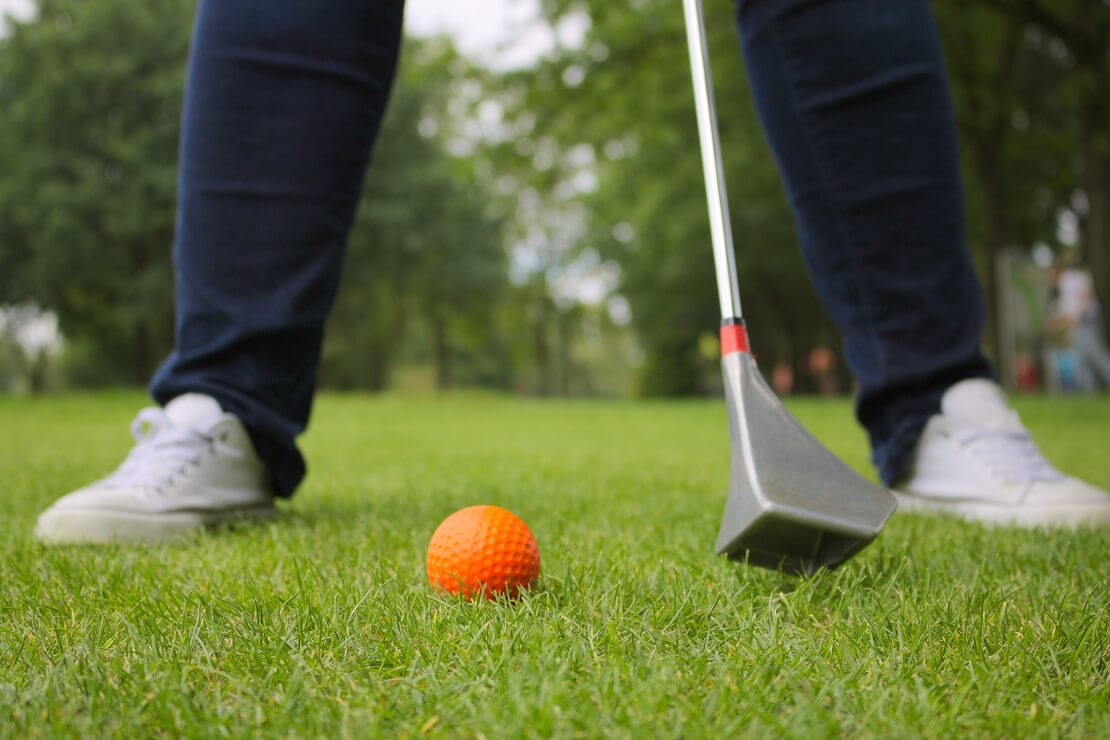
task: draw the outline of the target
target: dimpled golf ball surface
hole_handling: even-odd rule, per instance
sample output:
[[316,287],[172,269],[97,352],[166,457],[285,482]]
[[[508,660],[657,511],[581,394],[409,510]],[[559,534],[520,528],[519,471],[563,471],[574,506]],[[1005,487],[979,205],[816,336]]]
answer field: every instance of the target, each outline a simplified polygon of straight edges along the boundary
[[526,524],[513,513],[495,506],[482,505],[465,508],[451,515],[441,523],[432,536],[427,553],[427,573],[432,586],[452,594],[461,594],[468,597],[483,595],[491,599],[503,594],[513,597],[536,581],[540,572],[540,557],[537,542]]

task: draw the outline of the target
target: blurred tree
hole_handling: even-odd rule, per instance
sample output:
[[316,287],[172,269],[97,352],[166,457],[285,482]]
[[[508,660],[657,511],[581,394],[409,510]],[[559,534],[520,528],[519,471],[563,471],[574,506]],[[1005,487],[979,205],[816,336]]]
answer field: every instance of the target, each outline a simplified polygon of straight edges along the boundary
[[[558,48],[542,65],[526,91],[509,98],[517,115],[536,122],[524,146],[518,138],[503,148],[518,155],[520,169],[542,170],[531,178],[536,188],[552,194],[579,175],[572,155],[584,141],[598,154],[596,189],[576,196],[589,207],[590,233],[585,243],[620,261],[623,271],[621,290],[632,302],[633,320],[647,352],[642,381],[645,393],[688,393],[704,388],[710,376],[693,349],[715,315],[705,218],[679,6],[647,0],[630,7],[578,0],[546,0],[543,8],[555,28],[585,14],[589,29],[582,44]],[[1103,256],[1104,202],[1107,133],[1108,1],[1058,0],[939,0],[935,3],[951,68],[968,189],[970,238],[987,292],[989,317],[997,310],[995,257],[1003,248],[1054,240],[1060,209],[1076,209],[1075,183],[1082,183],[1087,199],[1085,242],[1089,259],[1102,284],[1110,282],[1110,266]],[[711,0],[706,8],[745,308],[754,330],[754,348],[774,361],[785,358],[799,371],[807,348],[835,337],[804,280],[790,219],[773,164],[763,144],[738,63],[730,4]],[[544,154],[558,140],[562,157]],[[748,242],[754,233],[760,238],[756,249]]]
[[[1014,246],[1053,241],[1058,210],[1066,205],[1075,186],[1068,162],[1069,148],[1074,144],[1068,100],[1060,84],[1068,72],[1042,45],[1031,42],[1028,25],[1021,19],[1004,14],[984,3],[972,4],[958,0],[937,0],[934,5],[944,42],[961,140],[961,153],[964,161],[970,243],[980,268],[990,317],[996,316],[999,297],[998,255]],[[994,321],[989,321],[989,344],[994,358],[1003,357]]]
[[169,0],[154,5],[117,0],[43,0],[33,21],[13,23],[9,36],[0,42],[0,147],[4,168],[0,191],[0,302],[36,302],[57,312],[66,333],[96,347],[88,359],[102,368],[101,379],[117,383],[144,383],[170,346],[172,333],[170,296],[172,279],[169,250],[173,230],[178,123],[193,0]]
[[1075,138],[1073,146],[1075,177],[1085,196],[1079,215],[1083,220],[1083,248],[1095,280],[1096,290],[1105,306],[1110,304],[1110,94],[1110,0],[976,0],[982,4],[996,9],[1027,30],[1026,43],[1037,49],[1062,73],[1051,82],[1053,86],[1031,91],[1032,95],[1048,93],[1061,108],[1064,119],[1073,123]]
[[[611,266],[643,350],[639,389],[649,395],[714,391],[720,383],[714,350],[717,304],[680,5],[664,0],[619,4],[590,0],[543,0],[544,15],[561,42],[532,69],[503,73],[469,64],[443,39],[409,44],[350,243],[348,267],[326,341],[322,381],[333,386],[384,388],[397,363],[431,363],[437,386],[481,383],[543,394],[589,390],[596,369],[607,388],[625,387],[615,368],[633,355],[620,326],[599,320],[600,307],[560,288],[590,259]],[[13,25],[0,48],[0,303],[34,303],[57,312],[69,342],[65,366],[86,382],[144,382],[171,342],[170,263],[180,102],[193,0],[172,0],[149,7],[118,0],[44,0],[37,18]],[[970,240],[991,291],[995,253],[1010,245],[1054,241],[1059,211],[1066,208],[1081,216],[1083,245],[1104,302],[1110,305],[1110,43],[1110,0],[935,0],[953,80],[968,192]],[[805,358],[811,346],[836,344],[836,334],[809,287],[776,167],[760,131],[743,73],[729,0],[706,0],[745,310],[764,369],[785,360],[805,379]]]
[[[151,5],[115,0],[45,0],[33,20],[16,24],[0,44],[0,156],[5,165],[0,196],[0,303],[33,302],[57,311],[75,362],[65,363],[78,382],[90,384],[144,384],[172,344],[172,272],[170,246],[173,234],[180,108],[194,0],[177,0]],[[495,304],[507,279],[498,221],[475,186],[471,162],[445,154],[434,132],[419,133],[425,107],[443,104],[443,69],[457,56],[449,42],[409,43],[404,66],[352,236],[345,287],[331,322],[322,379],[336,385],[383,389],[413,314],[431,329],[439,385],[452,385],[459,354],[492,352]]]
[[489,352],[494,330],[494,310],[507,280],[499,221],[478,188],[465,158],[450,158],[424,122],[428,107],[442,101],[441,88],[447,77],[428,74],[430,70],[444,70],[458,54],[443,39],[427,42],[408,41],[351,235],[341,292],[329,324],[322,377],[324,384],[382,390],[388,385],[392,368],[404,348],[414,320],[426,322],[438,388],[454,386],[456,358],[461,351]]
[[[621,264],[620,292],[629,299],[634,326],[647,355],[641,370],[640,391],[648,396],[699,393],[719,386],[717,360],[699,349],[708,334],[711,343],[719,318],[695,121],[680,4],[658,0],[628,4],[550,0],[543,5],[549,22],[556,28],[589,19],[582,44],[560,47],[534,69],[511,76],[500,98],[515,136],[496,150],[503,167],[543,196],[549,208],[559,211],[569,199],[585,205],[586,231],[577,244]],[[801,366],[809,346],[834,341],[835,333],[809,285],[775,164],[758,125],[745,79],[729,2],[714,0],[706,6],[724,148],[746,315],[753,326],[755,347],[769,368],[779,357]]]
[[16,306],[0,306],[0,367],[7,371],[0,372],[0,376],[6,374],[10,377],[5,384],[0,377],[0,385],[23,386],[31,395],[40,394],[46,390],[51,361],[61,349],[63,342],[58,327],[58,317],[50,312],[45,312],[36,305],[25,304]]
[[[428,99],[420,126],[436,135],[454,155],[453,161],[464,166],[472,190],[485,202],[481,209],[498,222],[511,282],[508,292],[502,290],[494,328],[485,327],[487,351],[497,350],[501,371],[485,361],[480,383],[489,384],[495,377],[510,382],[516,391],[544,395],[555,392],[564,371],[560,358],[573,361],[554,347],[580,317],[577,309],[579,296],[568,295],[555,299],[556,284],[568,282],[570,264],[576,259],[584,225],[583,205],[566,198],[543,199],[532,177],[521,177],[514,161],[510,167],[498,152],[518,141],[525,147],[533,143],[527,136],[527,115],[512,124],[504,117],[504,102],[524,88],[519,75],[505,75],[475,64],[455,54],[440,54],[437,63],[413,65],[425,73],[414,75]],[[451,273],[458,273],[449,260],[444,264]],[[466,366],[477,370],[478,364],[467,361]]]

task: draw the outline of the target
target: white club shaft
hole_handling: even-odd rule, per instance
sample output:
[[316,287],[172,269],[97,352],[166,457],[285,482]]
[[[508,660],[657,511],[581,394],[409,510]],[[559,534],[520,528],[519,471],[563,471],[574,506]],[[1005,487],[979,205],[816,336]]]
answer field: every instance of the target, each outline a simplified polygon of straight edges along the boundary
[[701,0],[683,0],[687,36],[707,200],[722,319],[738,319],[742,316],[725,181],[712,87],[712,80]]

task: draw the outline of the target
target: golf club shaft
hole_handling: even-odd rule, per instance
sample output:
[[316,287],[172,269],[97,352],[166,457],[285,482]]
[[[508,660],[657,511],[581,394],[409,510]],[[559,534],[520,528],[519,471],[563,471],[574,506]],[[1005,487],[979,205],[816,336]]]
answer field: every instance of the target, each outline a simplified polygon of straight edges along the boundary
[[722,320],[741,319],[742,315],[728,205],[712,86],[712,79],[701,0],[683,0],[686,29],[708,207]]

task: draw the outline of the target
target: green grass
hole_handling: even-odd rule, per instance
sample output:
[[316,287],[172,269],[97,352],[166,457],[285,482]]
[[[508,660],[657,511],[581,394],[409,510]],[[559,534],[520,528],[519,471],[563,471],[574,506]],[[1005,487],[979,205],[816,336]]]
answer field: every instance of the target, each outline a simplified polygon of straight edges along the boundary
[[[0,402],[0,735],[364,736],[437,734],[451,736],[831,736],[1110,736],[1110,534],[997,531],[938,518],[895,518],[879,541],[842,569],[801,580],[722,561],[712,555],[727,470],[726,424],[720,403],[548,403],[472,397],[417,401],[329,395],[320,401],[305,445],[312,467],[306,485],[275,524],[200,534],[179,544],[144,548],[43,548],[30,537],[36,513],[58,495],[112,468],[129,445],[125,429],[142,396],[119,394]],[[439,597],[427,588],[422,559],[432,529],[450,512],[474,503],[496,503],[519,513],[538,535],[544,564],[542,586],[517,603],[465,603]],[[1018,406],[1043,446],[1065,470],[1110,487],[1110,399],[1077,401],[1022,400]],[[867,469],[865,442],[844,402],[798,401],[792,407],[812,430],[855,467]]]

